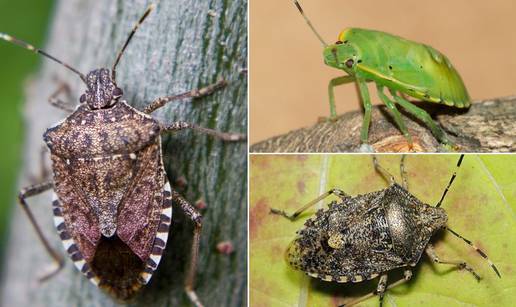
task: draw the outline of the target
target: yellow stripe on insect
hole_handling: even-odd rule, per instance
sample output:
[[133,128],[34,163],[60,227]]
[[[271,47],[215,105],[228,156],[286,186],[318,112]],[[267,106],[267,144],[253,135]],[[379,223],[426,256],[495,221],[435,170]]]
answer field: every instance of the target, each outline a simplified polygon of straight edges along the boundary
[[382,74],[376,70],[370,68],[362,64],[356,64],[356,66],[360,69],[369,73],[379,78],[398,84],[404,86],[404,87],[413,89],[415,93],[424,97],[425,95],[424,89],[408,84],[386,75]]
[[338,37],[338,41],[344,42],[345,41],[346,41],[347,34],[350,32],[350,29],[346,29],[344,30],[340,33]]

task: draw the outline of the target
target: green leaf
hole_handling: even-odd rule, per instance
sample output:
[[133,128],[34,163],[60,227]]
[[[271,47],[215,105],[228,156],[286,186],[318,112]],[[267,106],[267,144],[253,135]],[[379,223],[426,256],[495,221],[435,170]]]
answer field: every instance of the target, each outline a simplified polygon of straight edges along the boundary
[[[376,287],[378,279],[357,284],[341,284],[319,281],[289,267],[284,260],[284,251],[304,222],[317,208],[310,209],[294,222],[268,212],[271,207],[292,212],[331,188],[337,187],[352,195],[361,194],[385,188],[388,184],[374,169],[370,155],[253,155],[250,162],[250,302],[251,306],[338,306],[373,291]],[[439,233],[433,239],[437,253],[442,260],[465,260],[483,277],[478,283],[469,272],[460,271],[451,266],[431,263],[425,255],[413,271],[413,277],[410,282],[388,291],[383,306],[512,306],[516,291],[516,283],[514,263],[516,252],[515,202],[516,198],[516,157],[512,155],[466,155],[455,180],[442,205],[449,215],[448,226],[471,241],[488,255],[502,273],[502,279],[498,278],[485,260],[461,240],[446,232]],[[408,174],[409,191],[424,202],[434,205],[438,202],[455,168],[459,155],[409,155],[406,159],[405,168]],[[378,162],[400,181],[399,165],[400,155],[381,155]],[[402,269],[389,272],[389,284],[402,278]],[[378,298],[372,297],[357,306],[378,306]],[[321,207],[332,201],[330,197],[317,205]]]

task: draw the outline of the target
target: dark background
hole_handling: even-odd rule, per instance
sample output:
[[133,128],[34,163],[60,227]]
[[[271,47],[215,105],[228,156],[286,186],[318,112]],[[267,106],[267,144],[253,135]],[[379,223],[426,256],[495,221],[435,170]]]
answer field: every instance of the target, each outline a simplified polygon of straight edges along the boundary
[[[0,103],[1,107],[0,114],[0,258],[3,254],[7,227],[9,222],[10,210],[17,194],[17,172],[22,162],[21,152],[24,132],[22,114],[25,82],[30,78],[30,74],[36,71],[43,59],[39,56],[2,40],[0,44]],[[24,40],[38,47],[44,46],[48,24],[54,0],[22,0],[14,1],[0,0],[0,31]],[[46,103],[46,97],[42,97],[42,103]]]

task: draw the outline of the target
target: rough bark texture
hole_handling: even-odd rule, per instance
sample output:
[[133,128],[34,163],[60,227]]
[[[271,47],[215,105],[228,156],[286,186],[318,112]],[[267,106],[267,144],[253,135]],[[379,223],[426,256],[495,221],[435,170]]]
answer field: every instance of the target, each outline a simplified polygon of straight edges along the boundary
[[[457,150],[463,152],[516,152],[516,96],[478,102],[473,104],[471,108],[465,112],[461,113],[454,109],[444,107],[440,105],[426,105],[429,112],[458,146]],[[322,121],[311,127],[299,129],[264,141],[251,146],[250,152],[361,152],[360,132],[363,116],[362,112],[356,111],[341,115],[335,122]],[[369,143],[376,152],[403,152],[410,151],[407,141],[401,134],[384,106],[376,106],[373,110],[373,115],[369,133]],[[422,123],[403,113],[405,121],[414,141],[413,151],[430,152],[437,152],[450,150],[440,145],[427,127]]]
[[[142,108],[156,97],[179,93],[211,83],[222,77],[229,81],[229,85],[211,96],[193,101],[189,100],[173,103],[154,113],[154,117],[164,122],[183,120],[224,131],[246,132],[247,77],[243,70],[247,64],[247,25],[245,0],[177,0],[173,1],[161,1],[134,37],[119,65],[117,76],[119,86],[124,89],[124,98],[133,106]],[[187,186],[182,188],[176,185],[177,190],[193,203],[200,198],[206,201],[207,208],[203,210],[204,222],[196,289],[201,299],[209,306],[245,306],[247,301],[246,288],[247,273],[246,142],[229,144],[191,131],[186,131],[164,137],[164,161],[172,184],[180,177],[186,178]],[[10,238],[2,282],[1,302],[3,306],[114,306],[119,305],[92,284],[76,270],[68,258],[63,272],[41,285],[37,280],[52,262],[39,242],[26,216],[17,208],[12,219]],[[116,54],[133,26],[150,2],[137,0],[121,1],[106,1],[68,0],[57,3],[46,51],[85,72],[98,67],[111,67]],[[67,114],[46,104],[46,99],[56,88],[55,78],[69,82],[76,102],[84,87],[76,76],[53,62],[44,60],[43,69],[30,83],[27,91],[25,165],[20,186],[27,185],[29,175],[38,173],[40,149],[43,145],[41,137],[45,129]],[[193,225],[178,208],[174,206],[174,218],[166,251],[159,268],[151,282],[130,306],[174,306],[191,305],[183,291],[184,275],[189,259]],[[51,192],[29,199],[30,205],[52,245],[66,257],[52,223]],[[219,254],[215,248],[218,242],[229,240],[235,245],[235,252],[229,255]]]

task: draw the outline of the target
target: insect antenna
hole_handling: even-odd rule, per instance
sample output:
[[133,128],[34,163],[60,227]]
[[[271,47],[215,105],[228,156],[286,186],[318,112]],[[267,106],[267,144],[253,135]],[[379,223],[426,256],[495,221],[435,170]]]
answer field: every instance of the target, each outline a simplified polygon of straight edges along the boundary
[[321,35],[320,35],[312,24],[311,22],[305,14],[301,6],[297,0],[294,0],[294,3],[301,15],[302,15],[306,22],[313,32],[321,42],[324,45],[322,46],[326,46],[328,45],[324,40]]
[[494,264],[488,257],[484,252],[477,247],[469,240],[465,238],[461,235],[454,231],[448,227],[446,227],[444,228],[457,237],[461,239],[469,245],[488,262],[491,267],[495,272],[498,276],[500,279],[501,277],[501,275],[498,270]]
[[63,62],[42,50],[37,48],[26,42],[18,39],[7,34],[3,33],[0,32],[0,39],[2,39],[6,41],[17,45],[23,48],[33,52],[39,54],[56,62],[62,65],[75,73],[80,76],[80,77],[86,84],[86,79],[84,75],[76,69],[68,64]]
[[462,154],[459,159],[457,163],[456,168],[451,178],[441,198],[437,204],[436,207],[440,207],[451,185],[455,179],[457,172],[458,169],[461,165],[462,161],[464,157],[464,154]]
[[155,7],[156,6],[153,2],[153,4],[149,5],[145,12],[134,26],[132,30],[121,49],[118,53],[115,62],[112,67],[112,80],[115,81],[116,79],[116,67],[120,60],[125,50],[135,33],[139,27],[140,26]]

